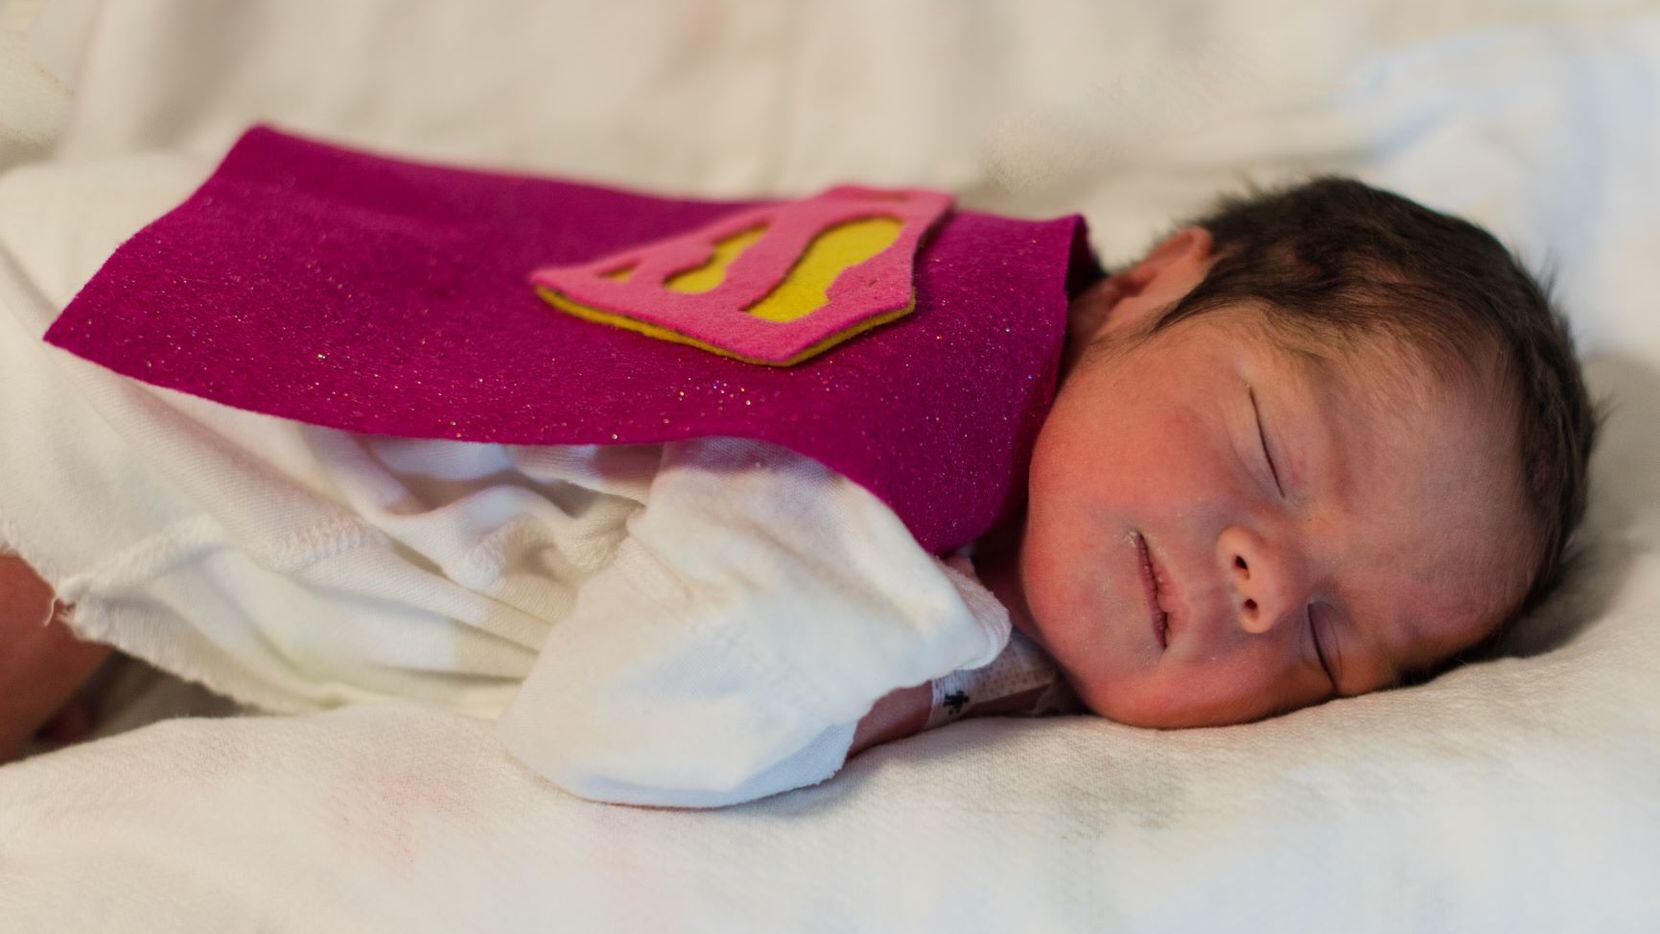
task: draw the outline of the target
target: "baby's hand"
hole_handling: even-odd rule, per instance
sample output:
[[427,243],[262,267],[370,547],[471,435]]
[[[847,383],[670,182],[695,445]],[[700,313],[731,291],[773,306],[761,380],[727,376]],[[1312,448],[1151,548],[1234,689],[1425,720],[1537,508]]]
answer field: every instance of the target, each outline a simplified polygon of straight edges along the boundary
[[[56,604],[51,588],[16,554],[0,554],[0,764],[17,757],[41,728],[54,719],[110,653],[110,646],[79,641],[58,616],[66,608]],[[50,614],[51,622],[42,625]]]

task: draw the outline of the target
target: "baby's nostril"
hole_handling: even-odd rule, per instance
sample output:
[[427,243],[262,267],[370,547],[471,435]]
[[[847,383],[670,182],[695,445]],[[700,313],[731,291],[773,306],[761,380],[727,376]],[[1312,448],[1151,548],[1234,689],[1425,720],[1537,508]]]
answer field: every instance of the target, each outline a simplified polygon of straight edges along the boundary
[[1236,556],[1234,563],[1237,568],[1244,570],[1248,569],[1247,563],[1245,561],[1242,556]]
[[1244,604],[1245,611],[1248,613],[1255,613],[1257,606],[1254,599],[1247,599]]

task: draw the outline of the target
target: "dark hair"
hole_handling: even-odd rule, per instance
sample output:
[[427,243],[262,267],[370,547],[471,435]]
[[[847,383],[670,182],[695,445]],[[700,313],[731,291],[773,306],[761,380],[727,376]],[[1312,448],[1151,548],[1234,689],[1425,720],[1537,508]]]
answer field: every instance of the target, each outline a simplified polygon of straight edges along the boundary
[[[1211,212],[1190,222],[1211,232],[1216,258],[1204,279],[1153,326],[1155,332],[1191,316],[1244,301],[1271,309],[1275,323],[1325,338],[1349,339],[1387,333],[1439,361],[1474,368],[1478,347],[1499,353],[1501,378],[1509,382],[1517,403],[1516,426],[1527,504],[1542,542],[1538,562],[1527,593],[1488,637],[1459,656],[1487,650],[1556,588],[1574,559],[1568,543],[1586,508],[1589,457],[1598,428],[1565,319],[1551,302],[1548,285],[1539,283],[1510,251],[1480,227],[1352,179],[1324,176],[1289,187],[1224,197]],[[1456,658],[1407,679],[1420,682],[1457,662]]]

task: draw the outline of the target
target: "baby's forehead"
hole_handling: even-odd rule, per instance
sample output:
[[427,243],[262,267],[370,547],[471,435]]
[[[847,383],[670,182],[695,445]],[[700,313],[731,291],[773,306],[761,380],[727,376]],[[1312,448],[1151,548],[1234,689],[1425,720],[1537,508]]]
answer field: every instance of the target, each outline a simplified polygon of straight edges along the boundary
[[1496,350],[1474,347],[1461,359],[1446,351],[1387,332],[1338,331],[1285,322],[1271,310],[1243,309],[1244,314],[1214,313],[1215,328],[1203,338],[1225,348],[1244,347],[1250,359],[1253,390],[1279,409],[1277,429],[1297,435],[1295,456],[1325,453],[1329,478],[1345,497],[1376,496],[1438,508],[1417,510],[1413,517],[1424,526],[1443,528],[1457,516],[1460,527],[1477,522],[1510,525],[1525,515],[1518,411],[1514,391],[1505,385]]
[[1485,435],[1513,437],[1518,413],[1515,391],[1507,385],[1498,346],[1483,341],[1459,349],[1381,329],[1319,327],[1268,312],[1257,320],[1267,326],[1236,330],[1236,338],[1250,341],[1275,358],[1279,366],[1263,374],[1263,378],[1289,380],[1324,400],[1342,402],[1417,424],[1460,422],[1464,429],[1471,427],[1465,416],[1474,411]]
[[1305,359],[1294,367],[1311,388],[1311,409],[1330,432],[1331,461],[1341,461],[1343,507],[1336,514],[1355,550],[1350,560],[1369,572],[1359,579],[1368,592],[1363,598],[1381,617],[1395,616],[1398,653],[1408,665],[1425,665],[1476,640],[1513,608],[1531,577],[1537,549],[1532,515],[1527,508],[1514,419],[1503,393],[1386,348],[1366,354],[1371,366],[1351,365],[1341,355]]
[[1521,461],[1514,410],[1502,389],[1397,348],[1371,346],[1330,352],[1282,352],[1276,373],[1288,390],[1299,394],[1308,428],[1323,430],[1344,466],[1354,495],[1373,491],[1440,508],[1417,517],[1423,522],[1439,524],[1472,514],[1508,518],[1523,506]]

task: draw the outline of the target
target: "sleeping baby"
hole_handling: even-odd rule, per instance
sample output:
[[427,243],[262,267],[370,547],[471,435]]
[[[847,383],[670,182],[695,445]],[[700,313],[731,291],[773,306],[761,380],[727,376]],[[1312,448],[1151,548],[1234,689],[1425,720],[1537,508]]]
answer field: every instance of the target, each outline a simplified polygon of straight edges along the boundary
[[[723,436],[644,444],[541,446],[391,437],[284,421],[172,393],[102,397],[148,425],[87,456],[56,440],[26,455],[42,465],[102,456],[101,472],[149,471],[181,507],[137,535],[115,509],[64,498],[52,520],[90,531],[31,533],[22,501],[87,491],[52,487],[54,470],[17,467],[36,487],[0,496],[0,528],[20,554],[0,559],[0,757],[13,755],[48,721],[60,739],[77,731],[64,706],[114,646],[264,710],[298,712],[365,700],[410,699],[496,719],[506,750],[563,789],[597,800],[668,806],[722,806],[822,781],[860,750],[970,715],[1090,712],[1121,723],[1158,728],[1235,725],[1427,678],[1487,647],[1559,582],[1582,511],[1595,422],[1565,326],[1539,285],[1495,239],[1475,226],[1349,179],[1328,178],[1227,200],[1071,298],[1055,396],[1031,448],[1025,498],[968,547],[931,555],[878,496],[810,458],[771,443]],[[14,371],[53,380],[36,320],[0,333]],[[117,378],[70,357],[76,387]],[[123,539],[96,562],[74,550],[95,537]]]

